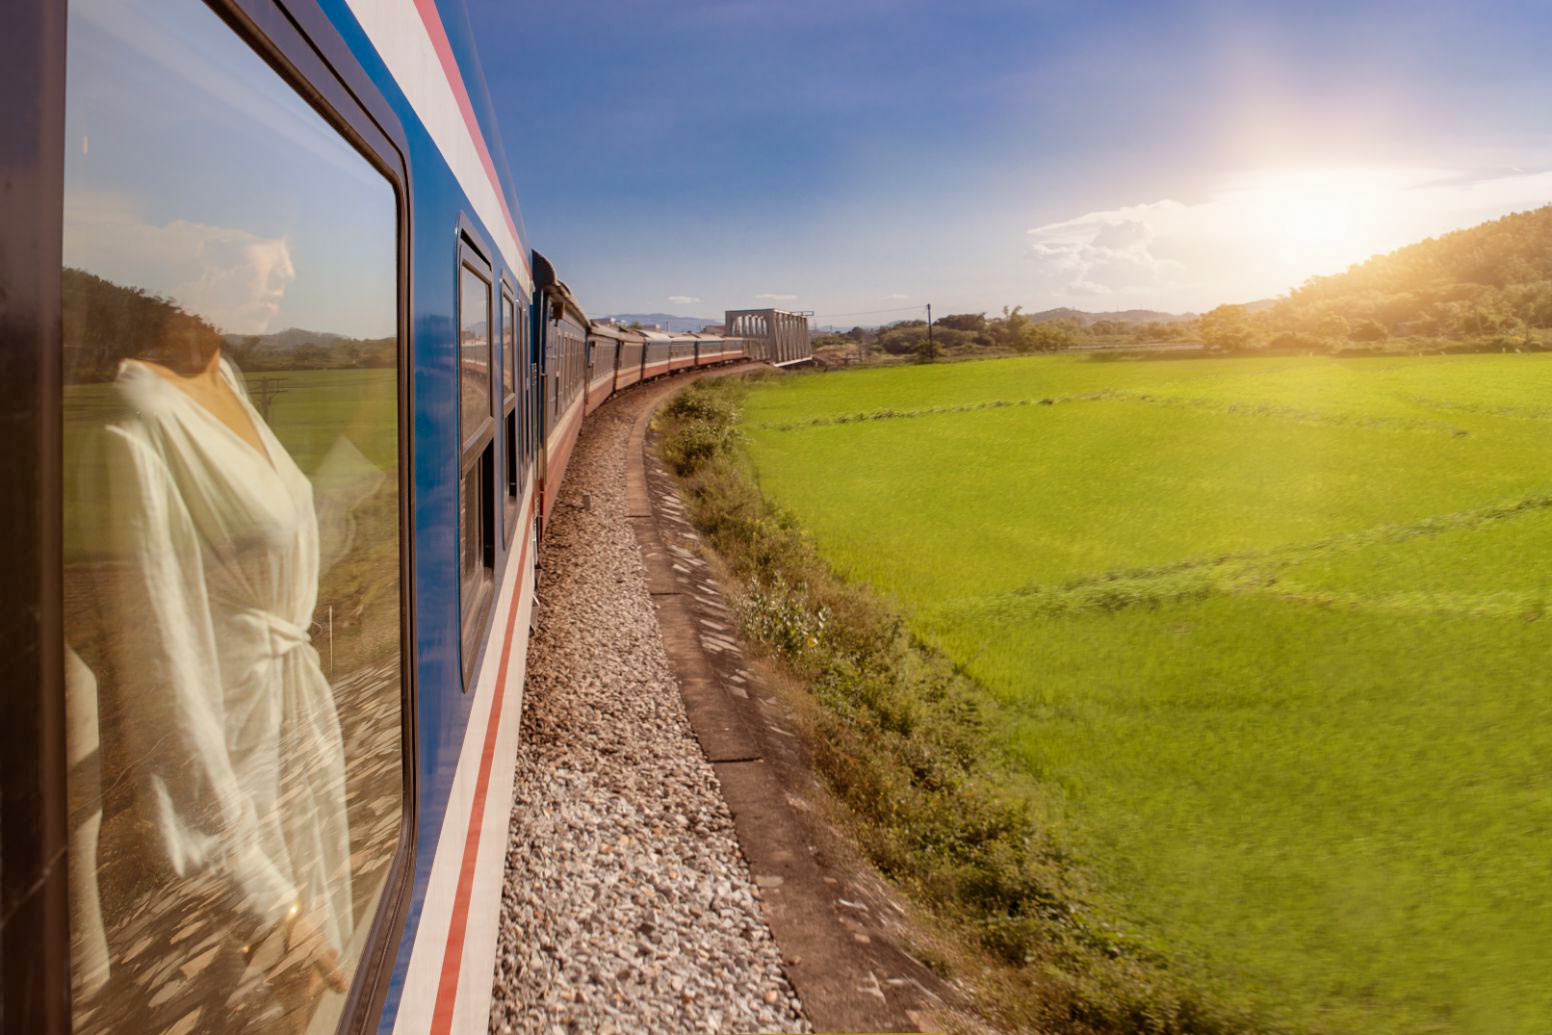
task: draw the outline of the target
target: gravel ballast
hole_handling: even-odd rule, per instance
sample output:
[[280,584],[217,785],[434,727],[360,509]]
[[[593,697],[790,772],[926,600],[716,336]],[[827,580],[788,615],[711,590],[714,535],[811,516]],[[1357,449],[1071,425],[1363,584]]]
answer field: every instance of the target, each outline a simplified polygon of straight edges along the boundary
[[542,603],[529,653],[490,1023],[491,1033],[808,1031],[800,1006],[785,974],[715,776],[692,733],[663,645],[626,508],[625,471],[630,427],[655,392],[646,389],[611,402],[585,422],[544,542],[537,595]]

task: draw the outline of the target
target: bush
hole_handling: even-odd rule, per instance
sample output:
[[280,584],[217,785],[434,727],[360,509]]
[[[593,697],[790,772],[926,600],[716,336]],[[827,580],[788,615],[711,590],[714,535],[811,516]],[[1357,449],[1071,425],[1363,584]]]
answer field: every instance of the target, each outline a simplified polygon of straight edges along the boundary
[[1330,343],[1318,336],[1302,332],[1283,332],[1272,337],[1268,342],[1268,349],[1304,352],[1330,352]]
[[731,400],[723,396],[707,392],[686,391],[678,394],[663,411],[676,422],[677,432],[669,448],[664,451],[664,458],[678,475],[691,474],[714,458],[727,452],[737,440],[736,411]]

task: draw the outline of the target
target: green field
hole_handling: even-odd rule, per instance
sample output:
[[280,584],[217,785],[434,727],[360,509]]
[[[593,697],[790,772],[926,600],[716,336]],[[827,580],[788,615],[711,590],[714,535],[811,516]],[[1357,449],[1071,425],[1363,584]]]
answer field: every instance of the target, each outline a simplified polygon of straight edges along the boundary
[[962,665],[997,700],[998,742],[1034,779],[1036,808],[1093,875],[1124,924],[1234,1000],[1250,1001],[1271,1022],[1322,1031],[1522,1033],[1552,1031],[1552,622],[1552,357],[1504,355],[1369,359],[1285,358],[1099,363],[1063,356],[788,377],[764,382],[746,398],[742,423],[764,493],[799,519],[833,567],[898,601],[923,639]]

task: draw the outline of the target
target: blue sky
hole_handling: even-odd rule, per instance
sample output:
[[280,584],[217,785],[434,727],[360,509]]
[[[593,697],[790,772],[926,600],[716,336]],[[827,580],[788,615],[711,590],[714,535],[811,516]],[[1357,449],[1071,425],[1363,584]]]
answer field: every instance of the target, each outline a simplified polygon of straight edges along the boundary
[[468,0],[469,14],[529,233],[592,312],[657,310],[711,316],[730,306],[773,304],[813,310],[828,323],[894,319],[884,310],[933,302],[935,313],[1068,304],[1092,310],[1146,306],[1180,311],[1275,294],[1305,278],[1417,238],[1552,200],[1552,72],[1542,51],[1552,32],[1552,4],[1402,3],[932,3],[889,0],[740,0],[666,3],[581,0],[547,5]]
[[74,0],[70,7],[63,238],[64,262],[115,282],[171,298],[227,333],[258,334],[294,327],[368,337],[392,335],[396,329],[395,206],[392,186],[216,16],[200,5],[175,5],[156,0]]

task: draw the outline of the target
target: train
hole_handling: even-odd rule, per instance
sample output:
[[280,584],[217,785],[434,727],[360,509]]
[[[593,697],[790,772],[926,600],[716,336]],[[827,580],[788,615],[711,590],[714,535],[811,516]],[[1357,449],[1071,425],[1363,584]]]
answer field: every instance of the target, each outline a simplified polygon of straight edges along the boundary
[[764,341],[755,332],[681,334],[593,321],[525,231],[465,10],[451,0],[14,0],[0,44],[10,116],[1,126],[6,190],[0,193],[0,327],[4,327],[0,525],[0,636],[13,674],[4,704],[5,777],[0,809],[0,1027],[4,1032],[445,1033],[486,1029],[538,553],[585,417],[612,397],[662,377],[752,359],[784,364],[805,360],[806,337]]

